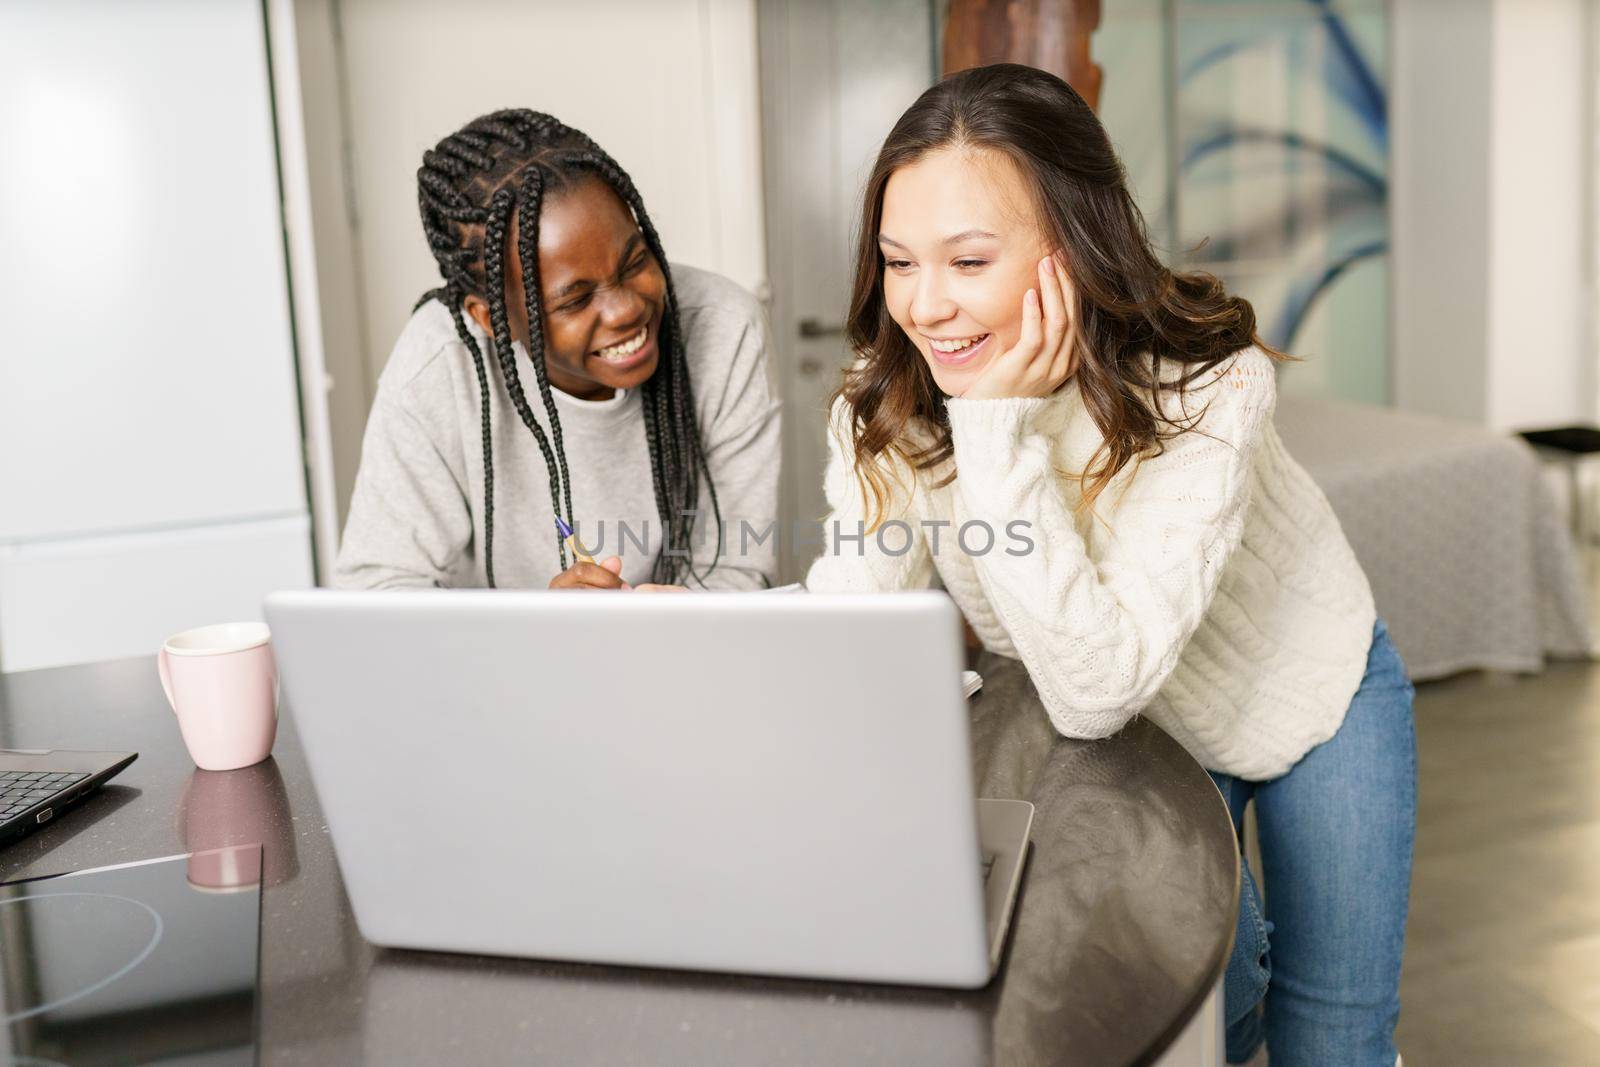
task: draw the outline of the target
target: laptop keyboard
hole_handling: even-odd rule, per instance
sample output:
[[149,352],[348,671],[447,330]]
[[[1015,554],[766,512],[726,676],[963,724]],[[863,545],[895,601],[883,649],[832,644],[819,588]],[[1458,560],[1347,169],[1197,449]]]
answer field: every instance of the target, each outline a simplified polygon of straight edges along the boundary
[[0,773],[0,822],[8,821],[89,777],[87,773],[37,771],[12,771]]

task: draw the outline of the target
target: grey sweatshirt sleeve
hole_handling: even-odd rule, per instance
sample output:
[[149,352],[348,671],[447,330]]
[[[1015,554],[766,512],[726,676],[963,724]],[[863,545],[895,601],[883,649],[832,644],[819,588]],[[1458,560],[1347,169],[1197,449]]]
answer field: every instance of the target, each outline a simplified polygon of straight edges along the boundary
[[[704,449],[721,513],[724,537],[722,551],[714,569],[707,574],[716,546],[707,493],[701,490],[706,534],[693,545],[692,559],[708,590],[746,590],[766,588],[777,580],[777,498],[781,456],[781,405],[769,380],[770,346],[763,309],[751,295],[720,278],[730,292],[721,294],[717,307],[701,310],[696,339],[708,353],[734,353],[730,361],[725,355],[716,364],[702,363],[706,370],[694,381]],[[701,587],[691,577],[689,588]]]
[[346,589],[386,589],[429,588],[452,585],[451,577],[473,537],[473,520],[459,473],[454,471],[422,421],[404,406],[403,392],[394,382],[381,384],[365,430],[361,460],[335,572],[335,586]]

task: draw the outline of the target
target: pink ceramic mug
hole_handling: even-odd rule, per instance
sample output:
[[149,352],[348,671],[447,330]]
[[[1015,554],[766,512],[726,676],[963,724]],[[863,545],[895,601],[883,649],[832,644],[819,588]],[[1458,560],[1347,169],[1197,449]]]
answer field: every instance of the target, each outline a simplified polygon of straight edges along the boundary
[[269,755],[277,728],[277,673],[270,645],[270,631],[264,623],[225,623],[182,632],[168,639],[158,654],[158,666],[163,687],[178,720],[184,742],[196,764],[204,770],[230,770],[258,763]]

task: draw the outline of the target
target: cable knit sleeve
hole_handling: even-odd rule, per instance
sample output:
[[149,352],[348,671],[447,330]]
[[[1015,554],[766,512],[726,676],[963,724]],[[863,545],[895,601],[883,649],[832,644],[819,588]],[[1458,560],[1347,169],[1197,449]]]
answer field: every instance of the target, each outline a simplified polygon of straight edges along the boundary
[[866,502],[854,470],[854,456],[849,429],[848,407],[842,399],[835,402],[830,419],[830,458],[825,478],[825,493],[831,510],[822,527],[823,551],[807,573],[805,584],[810,592],[886,592],[928,587],[932,574],[931,560],[910,502],[914,497],[914,474],[903,469],[897,491],[883,513],[887,525],[872,533],[866,532]]
[[1036,547],[1024,554],[995,551],[973,558],[979,581],[1027,667],[1056,728],[1067,736],[1093,738],[1111,735],[1149,704],[1168,677],[1207,611],[1229,557],[1239,544],[1248,508],[1251,461],[1275,402],[1274,371],[1266,355],[1249,349],[1197,381],[1187,392],[1183,410],[1204,413],[1195,426],[1167,441],[1162,455],[1144,460],[1127,480],[1115,481],[1100,499],[1116,508],[1108,530],[1096,534],[1094,559],[1072,521],[1077,482],[1057,467],[1055,445],[1062,429],[1039,417],[1051,401],[1029,399],[951,400],[948,406],[959,476],[954,486],[970,516],[1001,530],[1018,518],[1031,524]]

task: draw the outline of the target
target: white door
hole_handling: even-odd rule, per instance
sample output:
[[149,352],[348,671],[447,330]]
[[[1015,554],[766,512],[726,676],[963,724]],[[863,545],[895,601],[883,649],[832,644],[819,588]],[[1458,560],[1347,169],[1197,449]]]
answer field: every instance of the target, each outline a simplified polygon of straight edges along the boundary
[[[779,511],[786,534],[799,521],[822,519],[827,511],[821,483],[827,457],[826,405],[849,358],[841,331],[848,304],[861,190],[883,140],[897,118],[936,78],[933,0],[821,0],[805,3],[762,0],[759,13],[765,177],[775,365],[785,400],[785,470]],[[783,581],[799,580],[817,549],[786,552]]]

